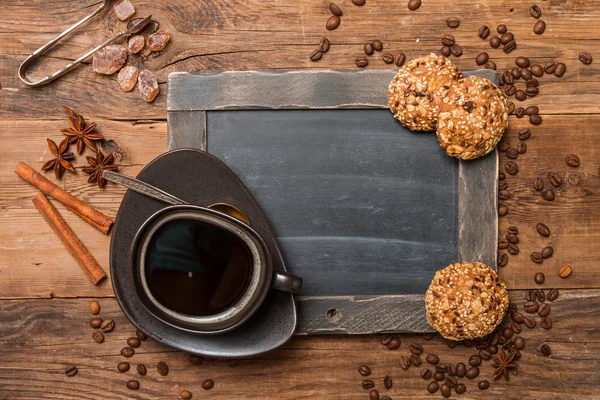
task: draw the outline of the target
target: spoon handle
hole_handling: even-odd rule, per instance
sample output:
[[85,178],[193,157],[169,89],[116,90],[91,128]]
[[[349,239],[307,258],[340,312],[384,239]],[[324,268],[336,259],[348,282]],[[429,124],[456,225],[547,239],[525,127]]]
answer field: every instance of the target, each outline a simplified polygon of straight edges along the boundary
[[172,205],[187,205],[188,203],[170,194],[147,183],[142,181],[116,172],[103,170],[102,177],[108,181],[121,185],[129,189],[141,194]]

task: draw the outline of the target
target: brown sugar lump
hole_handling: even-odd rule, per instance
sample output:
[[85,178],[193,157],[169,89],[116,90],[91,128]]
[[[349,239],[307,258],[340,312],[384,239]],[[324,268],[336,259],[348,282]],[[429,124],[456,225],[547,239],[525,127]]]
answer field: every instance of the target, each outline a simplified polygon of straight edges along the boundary
[[127,60],[127,50],[122,45],[108,45],[97,52],[93,57],[92,65],[95,72],[100,74],[111,75],[118,71],[123,66]]
[[140,70],[138,77],[138,88],[141,96],[143,100],[149,103],[153,101],[159,93],[159,88],[156,76],[152,71],[148,70]]
[[447,339],[457,341],[467,339],[473,339],[482,337],[492,332],[502,320],[508,308],[509,300],[506,285],[494,270],[484,264],[476,262],[454,263],[441,270],[437,271],[426,293],[426,315],[428,323]]
[[138,68],[135,66],[129,65],[122,68],[119,72],[117,78],[119,84],[122,90],[127,92],[132,90],[137,82],[138,74]]
[[170,39],[170,33],[165,29],[159,29],[154,33],[149,36],[147,40],[147,47],[152,51],[159,51],[163,50],[166,46]]
[[432,54],[426,57],[412,60],[406,63],[400,69],[390,84],[388,90],[388,105],[394,116],[405,126],[414,131],[433,131],[436,127],[439,105],[445,94],[456,81],[462,79],[463,75],[453,63],[445,57]]
[[145,44],[145,40],[144,36],[140,35],[135,35],[128,40],[128,48],[130,53],[132,54],[136,54],[138,53],[144,48]]
[[114,8],[115,14],[121,21],[125,21],[131,17],[135,14],[135,9],[132,3],[128,0],[119,0],[114,4]]
[[459,81],[451,87],[441,101],[438,117],[437,128],[437,134],[440,145],[448,155],[465,160],[473,159],[484,156],[493,150],[501,138],[508,125],[508,113],[505,104],[506,100],[502,92],[490,80],[480,77],[472,76]]

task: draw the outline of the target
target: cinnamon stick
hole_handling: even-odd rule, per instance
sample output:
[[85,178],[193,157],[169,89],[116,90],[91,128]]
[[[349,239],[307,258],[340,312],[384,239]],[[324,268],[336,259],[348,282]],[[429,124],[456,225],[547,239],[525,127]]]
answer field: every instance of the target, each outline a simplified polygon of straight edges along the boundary
[[98,284],[98,282],[105,278],[106,274],[91,254],[83,244],[77,237],[69,226],[43,193],[39,192],[33,199],[33,203],[64,244],[71,254],[81,266],[89,277],[93,284]]
[[111,228],[114,222],[113,220],[87,204],[68,193],[47,179],[24,162],[20,162],[16,168],[15,173],[45,193],[51,196],[63,204],[97,229],[106,234]]

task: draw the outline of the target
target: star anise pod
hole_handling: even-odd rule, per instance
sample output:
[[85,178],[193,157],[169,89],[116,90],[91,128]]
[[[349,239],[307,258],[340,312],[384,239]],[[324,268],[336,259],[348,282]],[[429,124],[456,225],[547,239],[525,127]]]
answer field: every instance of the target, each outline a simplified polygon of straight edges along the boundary
[[69,144],[68,138],[65,138],[58,147],[55,142],[50,139],[46,139],[51,153],[57,157],[47,162],[42,166],[42,170],[48,170],[54,168],[55,175],[57,179],[60,179],[65,169],[66,169],[75,173],[76,172],[73,166],[69,161],[74,159],[74,154],[71,152],[66,152]]
[[509,378],[509,372],[516,374],[513,370],[517,368],[517,364],[513,362],[515,357],[515,353],[513,352],[506,354],[503,349],[499,349],[497,356],[493,361],[492,366],[497,369],[494,371],[493,378],[494,380],[499,378],[504,375],[505,379],[508,380]]
[[69,142],[73,143],[77,142],[77,152],[81,153],[85,145],[94,151],[97,151],[97,147],[94,142],[95,141],[103,139],[104,137],[97,133],[93,133],[96,127],[96,123],[91,123],[87,125],[83,117],[70,108],[63,105],[63,108],[72,115],[67,118],[69,128],[61,130],[61,132],[69,137]]
[[88,179],[88,183],[97,183],[100,188],[104,187],[106,180],[102,177],[102,173],[104,170],[113,171],[117,171],[118,167],[114,165],[113,166],[114,158],[112,154],[105,156],[101,151],[97,151],[96,157],[86,157],[88,162],[91,165],[82,169],[84,173],[90,174]]

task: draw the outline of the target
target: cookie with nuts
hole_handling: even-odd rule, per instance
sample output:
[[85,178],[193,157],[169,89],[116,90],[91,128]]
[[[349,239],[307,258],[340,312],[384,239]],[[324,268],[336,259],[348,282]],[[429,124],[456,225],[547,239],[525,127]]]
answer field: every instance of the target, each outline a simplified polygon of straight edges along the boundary
[[436,127],[439,103],[445,96],[445,94],[454,83],[464,76],[453,63],[445,57],[432,54],[429,56],[409,61],[400,69],[390,84],[388,90],[388,105],[394,116],[405,126],[414,131],[433,131]]
[[492,151],[499,141],[508,125],[508,113],[506,109],[504,94],[490,80],[477,76],[472,76],[455,83],[447,92],[445,97],[441,101],[437,124],[437,134],[440,145],[448,155],[465,160],[481,157]]
[[426,293],[426,317],[430,325],[448,339],[457,341],[467,339],[473,339],[482,337],[492,332],[502,320],[508,308],[509,300],[506,285],[494,270],[484,264],[476,262],[468,263],[454,263],[441,270],[437,271]]

